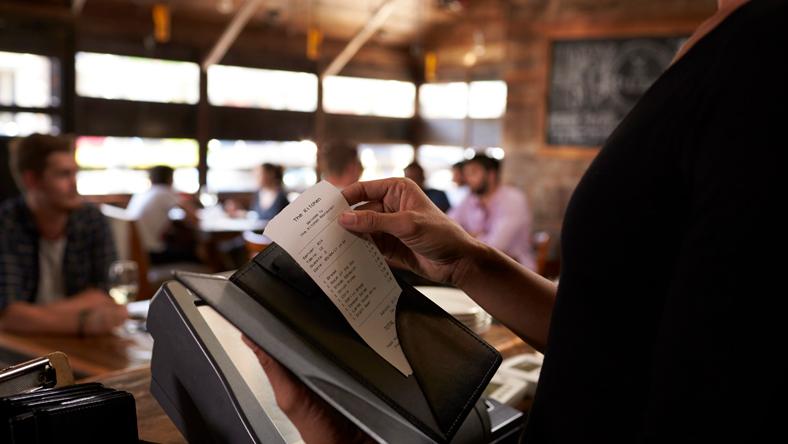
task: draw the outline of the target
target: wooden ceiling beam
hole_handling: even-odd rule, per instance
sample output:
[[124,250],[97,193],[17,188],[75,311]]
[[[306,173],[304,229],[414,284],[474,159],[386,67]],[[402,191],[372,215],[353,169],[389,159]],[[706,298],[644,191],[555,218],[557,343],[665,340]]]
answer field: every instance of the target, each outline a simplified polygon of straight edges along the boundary
[[332,76],[338,74],[346,65],[358,51],[381,26],[394,10],[397,4],[401,0],[387,0],[376,12],[363,28],[358,32],[338,55],[334,59],[328,66],[320,76],[321,80],[328,76]]
[[234,42],[238,36],[250,19],[259,5],[261,0],[246,0],[242,6],[238,10],[234,17],[210,51],[208,55],[202,62],[202,68],[205,72],[212,65],[218,63],[224,56],[229,48]]
[[30,4],[19,2],[0,2],[0,17],[15,16],[19,17],[70,23],[74,23],[74,18],[67,8],[48,6],[50,5]]

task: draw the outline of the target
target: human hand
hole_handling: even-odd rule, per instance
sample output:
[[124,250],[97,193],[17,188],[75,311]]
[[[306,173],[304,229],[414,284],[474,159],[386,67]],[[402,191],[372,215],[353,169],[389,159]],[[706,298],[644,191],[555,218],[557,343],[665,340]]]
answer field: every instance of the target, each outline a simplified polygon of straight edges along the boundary
[[458,286],[466,268],[475,257],[474,253],[480,244],[461,227],[437,208],[412,180],[400,178],[388,179],[356,183],[344,189],[342,193],[350,205],[365,201],[369,202],[351,211],[347,211],[340,215],[339,222],[342,227],[350,231],[370,234],[383,255],[387,258],[404,264],[416,273],[435,281]]
[[246,212],[241,204],[237,200],[233,199],[227,199],[224,203],[224,211],[232,217],[242,217]]
[[123,324],[129,316],[126,306],[117,304],[113,302],[110,304],[101,304],[94,307],[88,312],[84,320],[83,331],[85,335],[101,335],[111,333],[117,327]]
[[300,381],[290,372],[248,338],[242,335],[243,342],[251,348],[257,357],[272,386],[277,404],[298,430],[303,441],[307,444],[360,444],[375,443],[372,439]]

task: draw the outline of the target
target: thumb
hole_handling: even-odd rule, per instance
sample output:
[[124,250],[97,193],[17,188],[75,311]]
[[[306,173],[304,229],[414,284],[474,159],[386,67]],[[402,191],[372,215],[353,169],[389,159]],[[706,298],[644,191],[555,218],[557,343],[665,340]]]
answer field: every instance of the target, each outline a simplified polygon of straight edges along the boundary
[[339,218],[340,226],[350,231],[361,233],[381,232],[390,234],[396,237],[402,229],[401,219],[402,213],[395,213],[389,214],[366,210],[367,211],[354,211],[350,210],[342,213]]

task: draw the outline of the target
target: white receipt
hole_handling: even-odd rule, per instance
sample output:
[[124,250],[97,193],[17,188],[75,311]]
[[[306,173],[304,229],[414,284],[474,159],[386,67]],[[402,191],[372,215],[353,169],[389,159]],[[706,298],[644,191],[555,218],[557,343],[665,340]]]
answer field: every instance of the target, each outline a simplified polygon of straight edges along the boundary
[[301,195],[266,225],[264,235],[272,239],[285,249],[323,290],[342,313],[353,328],[370,347],[406,376],[412,375],[412,369],[400,347],[395,320],[397,302],[402,291],[381,254],[369,236],[358,237],[342,228],[338,222],[338,216],[350,206],[338,190],[328,182],[321,181]]

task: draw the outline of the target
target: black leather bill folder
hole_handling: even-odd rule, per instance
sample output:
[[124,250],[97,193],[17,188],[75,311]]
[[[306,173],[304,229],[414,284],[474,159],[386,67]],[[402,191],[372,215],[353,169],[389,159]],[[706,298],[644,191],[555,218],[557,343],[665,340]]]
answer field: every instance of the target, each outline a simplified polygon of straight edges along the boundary
[[137,420],[134,397],[129,393],[108,388],[99,383],[85,383],[67,386],[40,389],[32,392],[0,398],[0,442],[18,444],[45,444],[64,443],[101,444],[105,443],[130,444],[138,444]]
[[413,370],[413,375],[406,377],[369,347],[348,323],[326,295],[283,249],[273,243],[228,279],[222,276],[175,272],[176,279],[219,313],[291,371],[305,384],[380,443],[449,443],[473,408],[501,362],[501,356],[494,348],[405,282],[398,280],[402,291],[396,310],[396,326],[402,349]]

